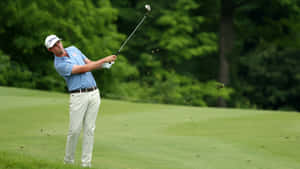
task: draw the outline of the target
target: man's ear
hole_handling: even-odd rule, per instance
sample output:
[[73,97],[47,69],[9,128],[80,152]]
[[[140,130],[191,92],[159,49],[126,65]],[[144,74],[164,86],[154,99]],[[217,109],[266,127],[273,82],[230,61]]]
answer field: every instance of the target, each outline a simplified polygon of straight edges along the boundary
[[51,52],[50,48],[46,48],[49,49],[47,50]]

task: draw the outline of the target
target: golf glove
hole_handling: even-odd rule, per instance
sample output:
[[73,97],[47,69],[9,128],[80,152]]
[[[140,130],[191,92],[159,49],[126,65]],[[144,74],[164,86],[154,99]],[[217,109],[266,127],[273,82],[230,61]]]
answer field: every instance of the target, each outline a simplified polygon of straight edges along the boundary
[[102,68],[110,69],[113,63],[114,65],[114,62],[113,62],[111,63],[104,63],[102,64]]

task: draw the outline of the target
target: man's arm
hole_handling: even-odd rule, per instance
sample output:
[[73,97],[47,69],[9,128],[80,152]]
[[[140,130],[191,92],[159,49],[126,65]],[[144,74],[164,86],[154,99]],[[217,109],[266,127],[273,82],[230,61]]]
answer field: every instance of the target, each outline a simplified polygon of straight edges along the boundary
[[84,60],[86,64],[84,65],[74,65],[72,69],[72,74],[76,74],[88,72],[98,68],[104,63],[111,62],[115,61],[117,57],[116,55],[110,55],[112,56],[108,56],[104,58],[100,59],[96,61],[91,61],[88,59],[86,59]]
[[84,61],[86,64],[91,63],[89,62],[93,62],[87,58],[85,58]]

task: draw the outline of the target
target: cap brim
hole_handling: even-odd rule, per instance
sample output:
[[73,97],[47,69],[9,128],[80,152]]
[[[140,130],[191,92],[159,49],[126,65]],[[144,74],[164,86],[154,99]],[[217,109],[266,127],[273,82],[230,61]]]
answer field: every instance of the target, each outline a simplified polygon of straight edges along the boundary
[[47,45],[47,48],[52,48],[55,44],[56,42],[62,40],[59,38],[52,40],[50,44]]

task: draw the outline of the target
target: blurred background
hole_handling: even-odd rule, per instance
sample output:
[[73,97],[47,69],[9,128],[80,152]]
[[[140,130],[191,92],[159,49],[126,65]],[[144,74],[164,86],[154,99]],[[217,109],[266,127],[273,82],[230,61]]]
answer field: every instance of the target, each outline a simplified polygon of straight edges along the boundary
[[[42,1],[38,0],[5,0],[0,2],[0,85],[62,92],[67,92],[64,79],[55,71],[53,63],[54,57],[44,46],[44,40],[48,34],[55,34],[63,39],[64,48],[73,45],[80,49],[89,59],[94,60],[116,53],[122,43],[132,31],[145,12],[144,5],[149,3],[152,8],[150,15],[133,37],[124,48],[112,68],[93,72],[101,92],[102,97],[106,98],[142,102],[202,106],[245,108],[281,110],[295,110],[300,111],[300,58],[300,0],[294,0],[163,0],[159,1],[127,0],[65,0],[61,1],[53,0]],[[219,88],[220,84],[225,84],[225,88]]]

